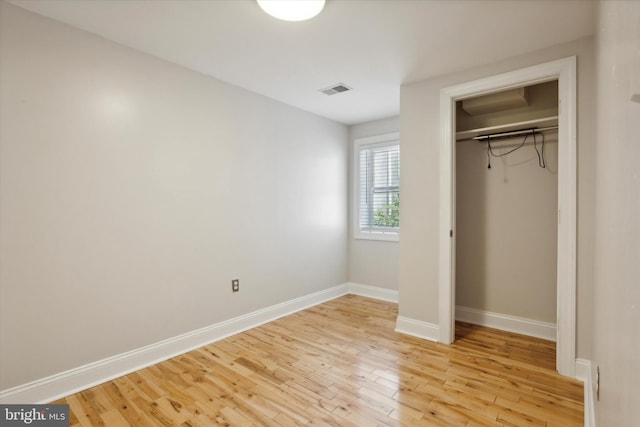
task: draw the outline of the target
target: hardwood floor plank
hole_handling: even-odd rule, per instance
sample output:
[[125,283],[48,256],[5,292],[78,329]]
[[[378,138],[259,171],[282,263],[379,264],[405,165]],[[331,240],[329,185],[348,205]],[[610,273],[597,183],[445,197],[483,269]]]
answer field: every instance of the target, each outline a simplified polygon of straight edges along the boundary
[[102,419],[106,425],[111,426],[130,427],[131,425],[118,411],[114,410],[110,410],[100,415]]
[[348,295],[274,321],[57,401],[70,404],[70,425],[75,426],[250,426],[386,426],[557,426],[570,427],[583,425],[583,387],[581,383],[558,375],[555,371],[555,343],[465,323],[456,323],[456,342],[447,346],[394,332],[397,310],[396,304],[353,295]]
[[78,398],[76,395],[72,395],[63,400],[60,400],[55,403],[63,403],[69,404],[70,408],[70,425],[91,426],[94,424],[91,421],[90,416],[84,409]]

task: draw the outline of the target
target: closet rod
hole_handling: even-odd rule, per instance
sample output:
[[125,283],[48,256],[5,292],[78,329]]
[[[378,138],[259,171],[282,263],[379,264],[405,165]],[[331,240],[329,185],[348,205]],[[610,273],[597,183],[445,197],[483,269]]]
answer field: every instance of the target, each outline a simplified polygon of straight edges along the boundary
[[498,133],[486,135],[477,136],[470,139],[481,141],[495,138],[499,138],[509,136],[538,133],[547,130],[558,129],[558,125],[541,128],[534,128],[530,129]]

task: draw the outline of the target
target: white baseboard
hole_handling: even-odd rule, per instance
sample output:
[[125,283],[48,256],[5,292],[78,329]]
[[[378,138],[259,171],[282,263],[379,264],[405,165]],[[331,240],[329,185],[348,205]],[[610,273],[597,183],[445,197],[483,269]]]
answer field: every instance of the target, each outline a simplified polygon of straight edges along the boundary
[[395,331],[431,341],[437,342],[439,339],[439,329],[438,325],[405,317],[401,316],[398,316]]
[[591,363],[589,360],[577,358],[576,361],[576,379],[585,383],[590,380],[591,372]]
[[200,347],[318,304],[331,300],[349,293],[349,284],[343,284],[331,288],[285,302],[165,340],[41,379],[9,389],[0,391],[0,403],[5,404],[47,403],[163,361]]
[[578,358],[576,361],[576,378],[584,383],[584,427],[596,427],[595,405],[594,376],[591,361]]
[[556,341],[556,324],[550,323],[501,314],[460,306],[456,306],[456,320],[521,334],[532,336],[552,341]]
[[399,299],[399,294],[398,290],[395,290],[366,285],[351,282],[348,283],[349,289],[349,293],[352,294],[368,297],[391,302],[398,303]]
[[[0,403],[7,404],[46,403],[103,383],[206,345],[277,319],[350,293],[382,300],[394,302],[398,302],[398,291],[353,283],[346,283],[244,315],[124,353],[9,389],[0,391]],[[596,427],[593,385],[593,376],[590,360],[576,359],[576,378],[585,382],[585,427]],[[439,337],[439,325],[399,316],[397,317],[396,331],[402,333],[437,342]],[[468,314],[471,310],[458,307],[456,311],[458,319],[472,323],[480,323],[458,317],[458,309]],[[494,314],[484,312],[484,317]],[[497,315],[501,318],[510,316]],[[491,324],[485,326],[498,327]]]

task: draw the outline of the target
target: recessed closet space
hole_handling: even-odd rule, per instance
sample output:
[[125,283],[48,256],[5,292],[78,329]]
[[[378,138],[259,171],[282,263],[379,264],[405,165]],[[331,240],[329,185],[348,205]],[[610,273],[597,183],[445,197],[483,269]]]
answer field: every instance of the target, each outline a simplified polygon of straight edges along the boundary
[[558,137],[558,82],[554,80],[456,102],[456,129],[455,180],[456,198],[455,283],[456,319],[555,340],[557,285]]

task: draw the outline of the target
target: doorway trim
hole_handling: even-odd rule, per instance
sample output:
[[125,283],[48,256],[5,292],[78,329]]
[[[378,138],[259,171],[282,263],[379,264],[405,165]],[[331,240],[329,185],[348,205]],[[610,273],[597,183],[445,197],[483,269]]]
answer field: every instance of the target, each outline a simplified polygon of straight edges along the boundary
[[455,162],[456,157],[455,138],[456,129],[455,116],[455,102],[463,99],[553,80],[558,80],[559,127],[558,132],[558,215],[557,248],[557,323],[556,369],[560,374],[575,378],[576,318],[577,186],[577,119],[577,60],[574,56],[441,89],[440,96],[440,126],[441,132],[440,153],[439,298],[439,341],[446,344],[453,343],[455,336]]

